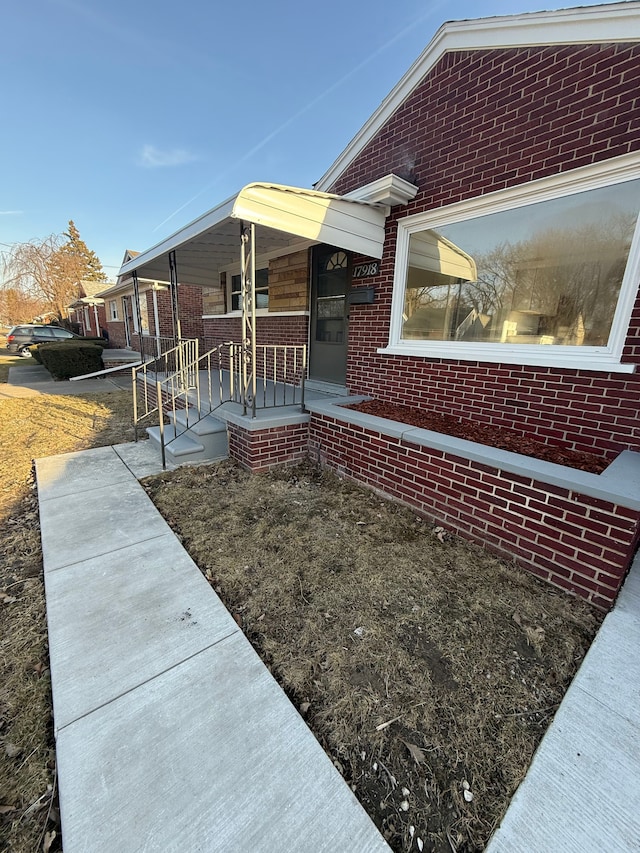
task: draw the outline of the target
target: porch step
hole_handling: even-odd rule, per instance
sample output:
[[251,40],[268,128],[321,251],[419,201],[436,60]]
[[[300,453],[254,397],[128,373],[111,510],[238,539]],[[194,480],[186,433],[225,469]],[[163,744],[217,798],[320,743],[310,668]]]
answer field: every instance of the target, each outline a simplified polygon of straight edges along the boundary
[[[165,441],[165,451],[167,460],[173,464],[180,465],[190,462],[204,462],[228,458],[228,441],[225,423],[209,415],[193,427],[186,429],[186,415],[182,424],[176,416],[177,427],[173,424],[167,424],[164,429]],[[159,452],[161,447],[159,427],[148,427],[146,431],[151,441],[157,445]],[[195,427],[199,427],[200,431],[196,432]]]
[[[202,417],[196,408],[191,408],[187,410],[183,409],[176,410],[174,419],[181,429],[187,429],[194,434],[200,437],[221,433],[226,433],[226,425],[223,421],[211,414],[208,414]],[[174,417],[172,412],[169,417]]]
[[[176,464],[182,464],[189,461],[204,461],[205,453],[205,446],[184,432],[177,433],[173,425],[167,424],[164,428],[166,459]],[[161,449],[160,427],[148,427],[146,431],[150,439]]]
[[228,457],[228,440],[226,423],[210,414],[205,415],[202,419],[197,420],[200,416],[196,409],[189,409],[188,413],[184,410],[178,410],[170,415],[179,434],[183,433],[203,446],[208,459],[219,459]]

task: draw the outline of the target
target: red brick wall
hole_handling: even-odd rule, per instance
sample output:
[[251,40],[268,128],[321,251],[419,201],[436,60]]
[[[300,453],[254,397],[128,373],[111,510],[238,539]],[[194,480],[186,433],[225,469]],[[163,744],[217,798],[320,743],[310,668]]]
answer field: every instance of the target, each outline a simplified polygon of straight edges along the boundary
[[97,305],[98,323],[96,328],[95,310],[93,305],[89,305],[87,308],[89,324],[85,322],[86,318],[85,307],[73,309],[71,320],[79,326],[84,336],[91,337],[100,337],[102,329],[107,328],[106,314],[104,305]]
[[[182,337],[203,339],[203,311],[202,288],[188,285],[180,284],[178,288],[178,300]],[[159,333],[161,337],[170,337],[174,334],[171,303],[171,298],[169,290],[159,290],[157,294]],[[148,290],[147,295],[149,309],[150,327],[150,333],[155,335],[155,329],[153,323],[153,315],[152,292]]]
[[308,446],[308,423],[281,426],[255,432],[247,431],[229,422],[229,456],[253,472],[264,471],[281,464],[292,464],[306,458]]
[[[637,402],[640,398],[640,373],[633,375],[380,355],[375,350],[388,344],[397,218],[605,160],[640,149],[640,99],[636,98],[640,76],[640,46],[623,44],[453,52],[444,56],[330,189],[341,194],[392,172],[408,178],[420,188],[415,200],[392,213],[387,222],[387,238],[379,276],[375,279],[376,303],[351,308],[347,384],[351,391],[422,406],[499,426],[508,426],[574,448],[614,454],[623,448],[640,449],[640,425]],[[624,361],[640,364],[640,300],[639,296],[625,347]]]
[[[258,316],[256,324],[256,337],[258,345],[298,345],[307,344],[308,338],[308,317],[304,315],[295,315],[291,316]],[[205,344],[207,348],[211,348],[223,342],[232,341],[239,343],[241,339],[241,317],[232,317],[230,318],[207,318],[203,321],[204,327]]]
[[126,344],[125,325],[123,321],[117,321],[109,320],[107,323],[107,329],[109,334],[110,344],[111,348],[125,348]]
[[[292,316],[262,316],[257,318],[256,329],[257,346],[296,346],[307,344],[308,317],[303,315]],[[232,318],[208,318],[204,320],[204,346],[206,351],[222,343],[232,341],[241,343],[241,320],[238,316]],[[300,354],[288,351],[286,361],[286,378],[283,373],[284,360],[281,352],[277,357],[277,380],[299,383],[301,375]],[[267,378],[273,378],[272,363],[272,354],[267,352]],[[262,377],[262,352],[258,349],[257,366],[258,375]],[[223,356],[224,367],[229,365]]]
[[605,610],[612,605],[634,551],[640,529],[640,512],[629,509],[435,450],[408,443],[328,417],[313,414],[311,420],[309,450],[311,457],[339,472],[418,509],[424,515],[466,538],[481,542],[497,553],[516,560],[538,577],[584,598]]
[[406,176],[421,188],[417,198],[403,210],[403,215],[446,204],[599,161],[640,149],[640,113],[636,95],[640,80],[640,45],[562,46],[451,52],[444,56],[330,189],[341,194],[392,172]]

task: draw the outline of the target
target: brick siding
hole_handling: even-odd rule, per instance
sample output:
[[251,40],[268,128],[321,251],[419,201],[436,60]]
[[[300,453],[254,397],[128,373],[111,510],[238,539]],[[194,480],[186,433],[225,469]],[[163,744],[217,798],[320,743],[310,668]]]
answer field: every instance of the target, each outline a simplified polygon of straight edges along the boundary
[[228,427],[229,443],[229,453],[231,457],[253,472],[265,471],[278,465],[293,464],[306,458],[308,449],[308,423],[280,426],[258,431],[249,431],[230,423]]
[[110,346],[114,348],[126,348],[126,338],[124,321],[119,321],[107,320],[107,330],[109,334]]
[[[179,284],[178,289],[178,308],[182,338],[203,338],[203,288],[183,284]],[[166,290],[158,290],[157,295],[159,333],[161,337],[171,337],[174,333],[170,291]],[[147,290],[147,295],[150,323],[150,333],[155,334],[152,321],[153,315],[152,292]]]
[[218,287],[213,287],[203,292],[203,314],[208,315],[210,314],[215,315],[224,314],[226,311],[226,273],[222,273],[220,277],[220,283]]
[[85,307],[73,309],[71,320],[81,328],[83,336],[90,337],[101,337],[101,330],[107,328],[106,314],[104,305],[97,305],[98,321],[98,326],[96,329],[96,321],[93,305],[88,305],[88,314],[89,324],[86,326],[85,317]]
[[[484,424],[513,428],[573,449],[600,452],[611,457],[624,448],[640,450],[640,422],[638,418],[640,372],[636,375],[472,362],[460,360],[377,355],[376,349],[388,344],[397,219],[618,156],[640,149],[640,100],[636,97],[640,78],[640,45],[589,45],[454,52],[443,57],[333,185],[330,191],[345,193],[393,171],[420,186],[416,198],[405,207],[395,209],[387,220],[385,251],[376,285],[376,303],[351,307],[347,383],[351,391],[472,419]],[[634,309],[623,356],[625,362],[640,364],[640,295]]]
[[[258,345],[301,345],[307,343],[308,335],[308,317],[304,315],[282,316],[263,316],[256,317],[256,338]],[[210,348],[227,341],[241,342],[241,318],[239,317],[205,318],[203,322],[204,327],[205,347]]]
[[507,559],[514,559],[533,574],[606,610],[612,606],[637,544],[640,527],[640,511],[635,511],[530,478],[513,474],[450,454],[417,445],[323,415],[312,414],[310,429],[309,450],[311,458],[350,478],[416,509],[423,515],[464,537],[479,542]]

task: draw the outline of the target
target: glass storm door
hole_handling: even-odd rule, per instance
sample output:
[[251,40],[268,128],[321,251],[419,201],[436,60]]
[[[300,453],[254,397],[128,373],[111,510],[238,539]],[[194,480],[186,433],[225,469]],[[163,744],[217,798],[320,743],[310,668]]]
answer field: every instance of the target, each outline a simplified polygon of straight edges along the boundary
[[346,251],[326,246],[317,246],[313,251],[311,302],[310,356],[309,372],[310,378],[342,385],[346,382],[349,294],[351,275],[350,259]]

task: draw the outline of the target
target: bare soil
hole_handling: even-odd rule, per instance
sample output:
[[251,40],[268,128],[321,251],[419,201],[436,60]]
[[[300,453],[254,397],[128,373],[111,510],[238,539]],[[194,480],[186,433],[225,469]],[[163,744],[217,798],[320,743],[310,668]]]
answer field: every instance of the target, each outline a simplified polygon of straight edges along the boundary
[[489,446],[514,452],[573,468],[597,474],[602,473],[612,460],[590,453],[577,451],[555,443],[548,443],[523,434],[515,430],[493,427],[470,420],[437,413],[420,408],[394,404],[379,400],[372,400],[346,407],[372,415],[465,439]]
[[394,851],[480,852],[499,822],[602,619],[584,602],[558,591],[477,547],[431,526],[413,512],[309,464],[254,476],[231,463],[184,469],[146,481],[147,491],[307,722]]

